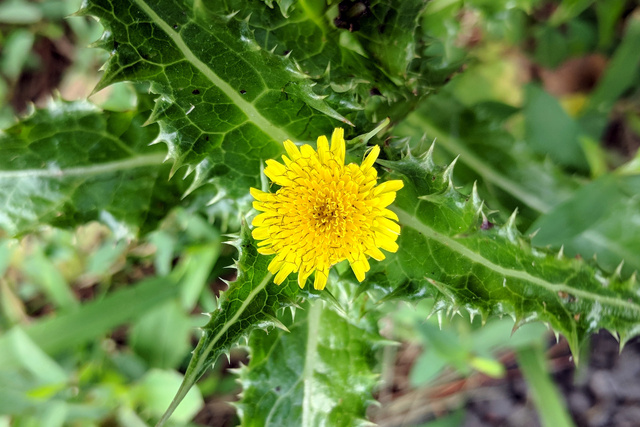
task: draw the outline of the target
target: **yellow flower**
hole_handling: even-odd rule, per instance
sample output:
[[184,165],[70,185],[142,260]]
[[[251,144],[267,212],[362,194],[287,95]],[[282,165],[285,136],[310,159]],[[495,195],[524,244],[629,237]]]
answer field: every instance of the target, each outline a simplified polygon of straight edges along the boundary
[[292,272],[298,272],[298,285],[303,288],[308,277],[315,271],[314,287],[321,290],[325,287],[330,267],[344,260],[348,260],[357,279],[361,282],[370,268],[368,256],[380,261],[386,257],[379,248],[395,253],[398,248],[396,241],[400,231],[396,214],[386,208],[395,200],[396,192],[404,186],[402,180],[393,180],[377,185],[377,172],[373,165],[380,152],[378,145],[373,147],[360,165],[353,163],[345,165],[345,150],[344,129],[338,128],[333,131],[330,148],[326,136],[320,136],[317,141],[317,153],[309,144],[298,148],[290,139],[283,143],[288,156],[282,155],[284,165],[274,160],[267,160],[265,174],[274,183],[281,187],[273,194],[251,188],[255,209],[262,212],[254,218],[252,235],[258,242],[258,252],[265,255],[276,254],[267,269],[275,275],[274,283],[280,284]]

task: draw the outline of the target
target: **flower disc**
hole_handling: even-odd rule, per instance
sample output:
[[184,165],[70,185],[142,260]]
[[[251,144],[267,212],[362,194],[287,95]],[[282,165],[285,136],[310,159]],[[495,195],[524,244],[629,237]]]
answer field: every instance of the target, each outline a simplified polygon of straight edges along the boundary
[[325,287],[330,267],[344,260],[348,260],[358,280],[362,282],[369,267],[368,256],[380,261],[386,257],[379,248],[394,253],[398,248],[396,241],[400,231],[396,215],[386,207],[394,201],[396,192],[404,186],[401,180],[392,180],[377,186],[377,170],[372,167],[380,151],[378,146],[374,146],[361,164],[344,165],[345,151],[344,130],[339,128],[333,132],[330,149],[326,136],[320,136],[317,141],[317,151],[307,144],[299,148],[288,139],[284,144],[288,156],[282,156],[284,165],[274,160],[268,160],[265,173],[269,179],[281,187],[273,194],[251,188],[251,193],[255,199],[254,208],[262,212],[253,219],[253,237],[259,241],[259,253],[266,255],[277,254],[268,266],[269,271],[276,275],[274,281],[279,284],[292,272],[297,272],[299,286],[303,288],[307,279],[315,270],[314,288],[321,289]]

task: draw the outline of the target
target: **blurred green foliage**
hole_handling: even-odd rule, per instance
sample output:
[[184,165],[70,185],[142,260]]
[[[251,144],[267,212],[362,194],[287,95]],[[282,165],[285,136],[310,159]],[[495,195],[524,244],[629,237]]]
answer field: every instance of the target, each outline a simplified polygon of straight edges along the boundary
[[[406,137],[414,152],[425,152],[435,138],[435,160],[448,163],[461,154],[454,180],[467,191],[476,180],[481,196],[502,220],[519,207],[518,227],[534,234],[533,244],[589,259],[594,256],[607,272],[628,276],[640,266],[640,156],[637,152],[640,130],[640,13],[633,1],[433,0],[413,12],[426,41],[418,46],[420,61],[397,56],[403,52],[372,39],[370,52],[388,61],[383,81],[397,81],[399,59],[415,73],[428,68],[431,79],[406,88],[431,95],[389,110],[377,95],[366,99],[366,115],[398,114],[393,136]],[[19,239],[0,239],[0,426],[139,426],[158,421],[171,400],[187,367],[190,352],[206,319],[200,313],[218,309],[216,292],[224,287],[218,278],[232,280],[235,249],[222,243],[225,234],[241,229],[236,200],[223,200],[211,206],[207,191],[195,192],[180,207],[160,214],[148,233],[138,238],[122,236],[94,222],[69,231],[42,226]],[[28,99],[41,104],[55,89],[71,95],[78,82],[81,98],[87,97],[98,80],[97,70],[109,53],[85,47],[100,37],[103,28],[86,16],[65,18],[80,6],[79,0],[9,0],[0,4],[0,129],[15,123],[28,75],[37,76],[51,66],[38,49],[64,51],[68,60],[59,79]],[[450,369],[462,377],[478,372],[499,378],[505,371],[497,356],[506,351],[516,351],[526,376],[541,377],[540,347],[547,333],[539,324],[525,325],[512,335],[512,319],[491,320],[482,327],[480,319],[431,315],[433,301],[421,301],[416,307],[388,305],[380,309],[383,321],[392,325],[388,338],[412,343],[422,350],[408,375],[412,387],[424,388]],[[206,402],[223,393],[227,398],[239,390],[219,362],[187,396],[170,421],[175,425],[195,425],[193,419]],[[124,82],[93,98],[101,107],[117,114],[149,107],[148,87]],[[549,410],[550,383],[544,378],[530,383],[548,425],[566,425],[566,414],[559,406]],[[570,61],[591,56],[598,58],[590,76],[560,71]],[[362,85],[323,81],[323,91],[353,92],[364,98],[370,90]],[[359,34],[344,33],[341,46],[359,59]],[[274,331],[271,336],[254,335],[253,341],[271,343],[285,331]],[[464,414],[458,411],[440,425],[458,425]],[[287,12],[291,1],[264,2]],[[393,366],[393,360],[380,369],[384,376]]]

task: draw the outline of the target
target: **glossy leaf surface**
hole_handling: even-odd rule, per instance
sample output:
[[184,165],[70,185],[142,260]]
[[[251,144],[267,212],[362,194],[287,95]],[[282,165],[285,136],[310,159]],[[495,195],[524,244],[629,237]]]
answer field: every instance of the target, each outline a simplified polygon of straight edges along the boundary
[[380,341],[374,316],[361,318],[356,306],[350,307],[347,313],[340,313],[334,307],[320,301],[312,301],[295,312],[295,322],[287,315],[285,321],[290,332],[275,329],[267,334],[261,331],[254,332],[249,341],[251,356],[250,364],[239,369],[240,381],[243,386],[242,399],[237,405],[244,426],[271,426],[296,425],[307,426],[330,425],[371,425],[366,420],[365,412],[368,405],[373,402],[372,392],[377,380],[373,370],[376,364],[376,342]]
[[391,169],[405,180],[405,188],[398,195],[394,209],[400,220],[402,227],[397,255],[372,266],[372,274],[368,276],[367,287],[382,289],[386,299],[417,300],[431,295],[436,299],[435,310],[447,310],[450,314],[466,308],[472,315],[510,315],[516,320],[516,326],[535,320],[547,322],[557,331],[566,336],[575,356],[580,343],[587,335],[603,328],[619,334],[623,343],[639,332],[640,305],[639,284],[635,275],[623,278],[616,274],[609,278],[600,270],[581,259],[574,259],[532,248],[529,240],[517,232],[515,212],[505,225],[497,225],[491,222],[475,189],[469,196],[462,195],[454,188],[451,179],[453,164],[445,169],[434,165],[430,153],[420,159],[408,156],[399,161],[380,161],[384,166]]
[[229,284],[229,289],[222,294],[216,311],[212,312],[210,321],[202,328],[203,334],[194,351],[183,382],[166,414],[167,419],[189,390],[202,375],[221,355],[226,353],[242,339],[247,338],[252,331],[258,329],[266,330],[274,327],[285,328],[277,318],[278,311],[283,308],[295,305],[299,288],[295,279],[288,279],[280,285],[273,284],[273,275],[266,270],[271,258],[257,254],[257,248],[248,228],[243,226],[240,238],[231,243],[241,252],[236,265],[238,272],[237,279]]
[[111,227],[118,236],[134,236],[138,230],[151,228],[172,206],[178,203],[186,186],[179,180],[168,181],[169,165],[163,165],[167,150],[161,146],[148,146],[157,134],[157,126],[139,127],[144,121],[144,114],[103,112],[88,102],[66,102],[55,99],[44,109],[38,110],[0,135],[0,198],[3,202],[0,211],[0,227],[10,235],[22,234],[44,224],[67,227],[99,219]]
[[[187,173],[195,172],[192,190],[210,177],[220,191],[231,196],[244,195],[248,187],[257,183],[261,160],[276,157],[281,150],[281,142],[288,138],[309,139],[346,120],[311,90],[311,83],[305,75],[298,71],[290,59],[270,53],[258,45],[245,21],[238,21],[231,16],[212,13],[203,2],[120,1],[99,0],[89,2],[81,13],[97,16],[106,30],[98,45],[112,52],[98,89],[119,81],[150,82],[152,92],[159,95],[150,122],[159,122],[162,130],[159,139],[167,143],[176,170],[183,165],[187,165]],[[261,9],[267,6],[256,3]]]
[[[365,5],[362,11],[344,10],[343,6],[328,5],[323,1],[288,2],[277,9],[260,2],[181,2],[92,0],[80,12],[98,17],[106,30],[102,39],[96,44],[112,53],[98,89],[119,81],[150,82],[152,92],[159,95],[150,122],[159,122],[162,130],[158,139],[167,143],[175,171],[183,165],[194,175],[191,190],[208,180],[216,185],[219,196],[242,197],[250,186],[258,185],[258,171],[262,160],[278,157],[284,140],[312,141],[339,125],[354,125],[366,130],[386,116],[403,117],[436,82],[429,80],[429,70],[412,71],[412,62],[415,58],[419,12],[424,8],[424,0],[412,0],[398,4],[380,1]],[[407,26],[404,20],[411,16],[412,24]]]

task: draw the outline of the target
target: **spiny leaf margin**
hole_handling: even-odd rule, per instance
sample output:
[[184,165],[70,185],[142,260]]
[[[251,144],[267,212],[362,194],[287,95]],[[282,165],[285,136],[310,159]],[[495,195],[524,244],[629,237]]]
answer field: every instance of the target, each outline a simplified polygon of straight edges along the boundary
[[256,244],[246,223],[242,224],[240,236],[228,242],[239,250],[239,258],[234,266],[238,273],[236,280],[229,283],[229,288],[221,294],[217,310],[209,314],[211,319],[202,329],[202,336],[193,352],[182,384],[169,408],[158,425],[162,425],[167,420],[191,387],[222,354],[229,354],[230,349],[240,344],[242,340],[248,340],[250,333],[255,330],[267,332],[274,327],[287,329],[278,318],[279,312],[287,307],[295,308],[300,290],[296,280],[287,279],[280,286],[273,283],[273,275],[268,271],[267,267],[272,258],[258,254]]
[[399,161],[378,161],[390,171],[390,178],[404,179],[405,187],[399,194],[393,209],[398,215],[402,229],[398,242],[400,249],[397,254],[380,263],[374,263],[361,290],[380,291],[382,301],[399,299],[416,301],[426,297],[435,298],[434,311],[454,314],[465,308],[472,316],[510,315],[515,319],[514,330],[523,324],[536,320],[547,323],[556,331],[566,336],[577,362],[579,347],[584,338],[604,327],[620,339],[621,345],[640,332],[640,285],[635,274],[623,279],[618,271],[608,276],[592,262],[534,248],[530,245],[530,238],[518,232],[516,211],[504,225],[493,224],[488,218],[489,213],[474,187],[470,195],[463,195],[453,185],[452,177],[455,161],[447,167],[435,165],[432,157],[433,147],[418,159],[409,152]]
[[162,147],[148,147],[157,134],[157,126],[140,127],[147,113],[143,111],[115,112],[105,111],[86,101],[67,102],[57,97],[51,99],[44,108],[37,109],[14,125],[0,133],[0,198],[5,202],[0,209],[0,226],[8,235],[15,236],[31,231],[44,224],[62,227],[72,227],[94,220],[100,220],[109,225],[118,237],[129,237],[153,228],[165,215],[168,207],[175,206],[186,188],[182,182],[167,180],[170,165],[164,164],[166,150]]
[[173,164],[172,174],[185,165],[187,169],[186,176],[194,174],[188,193],[206,182],[214,183],[219,196],[243,197],[250,187],[259,185],[259,167],[262,160],[275,157],[282,152],[281,144],[285,139],[314,140],[318,135],[326,133],[340,123],[351,123],[311,90],[312,83],[289,58],[276,55],[261,48],[256,42],[247,22],[212,13],[201,3],[162,2],[158,0],[88,0],[77,14],[95,16],[105,28],[104,36],[93,45],[112,52],[96,91],[119,81],[149,82],[152,92],[159,95],[148,123],[159,123],[161,130],[156,142],[166,142]]
[[[250,363],[236,371],[243,389],[240,402],[235,403],[243,426],[322,425],[350,425],[357,426],[372,425],[366,418],[367,407],[375,402],[371,393],[378,382],[380,376],[375,372],[379,348],[385,343],[378,333],[378,312],[368,312],[362,317],[363,297],[355,301],[345,302],[345,312],[323,301],[309,301],[296,311],[295,320],[288,316],[284,321],[290,331],[276,330],[267,335],[255,331],[249,340]],[[344,285],[334,282],[333,290]]]

